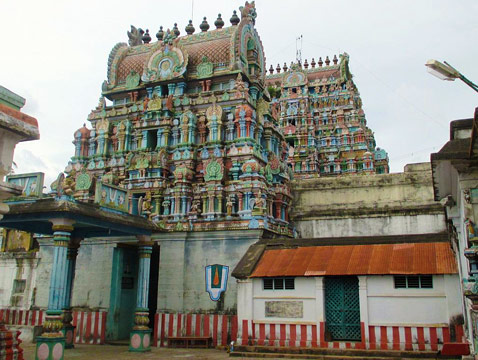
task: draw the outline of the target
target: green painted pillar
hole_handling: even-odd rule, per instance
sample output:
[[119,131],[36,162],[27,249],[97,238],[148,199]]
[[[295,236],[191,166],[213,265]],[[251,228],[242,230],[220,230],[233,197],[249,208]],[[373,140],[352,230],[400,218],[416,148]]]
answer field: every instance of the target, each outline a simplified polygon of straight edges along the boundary
[[74,347],[74,332],[75,326],[73,326],[71,322],[73,321],[71,306],[71,296],[72,292],[76,266],[76,260],[78,252],[78,245],[79,241],[72,244],[71,240],[67,250],[67,282],[66,295],[64,299],[63,310],[63,327],[62,331],[65,337],[65,348],[69,349]]
[[63,330],[63,321],[64,315],[62,311],[65,303],[70,296],[67,292],[68,290],[68,283],[67,270],[68,266],[67,255],[71,232],[73,231],[72,221],[67,219],[54,219],[52,228],[54,232],[53,238],[54,248],[53,266],[50,278],[50,283],[48,309],[46,312],[46,318],[43,324],[43,331],[41,336],[37,337],[37,342],[35,360],[63,360],[65,345],[65,338]]
[[135,324],[131,333],[130,334],[130,340],[129,351],[136,352],[144,352],[151,351],[151,330],[148,326],[149,320],[148,297],[149,293],[150,263],[153,243],[151,241],[149,236],[138,236],[139,240],[138,255],[139,253],[139,261],[138,282],[136,308],[135,316],[134,320]]

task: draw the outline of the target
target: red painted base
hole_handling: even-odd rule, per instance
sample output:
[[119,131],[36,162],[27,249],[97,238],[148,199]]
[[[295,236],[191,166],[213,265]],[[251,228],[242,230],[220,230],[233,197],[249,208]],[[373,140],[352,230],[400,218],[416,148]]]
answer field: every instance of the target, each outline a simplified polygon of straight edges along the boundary
[[470,353],[469,344],[467,343],[444,343],[441,352],[442,355],[450,356],[469,355]]

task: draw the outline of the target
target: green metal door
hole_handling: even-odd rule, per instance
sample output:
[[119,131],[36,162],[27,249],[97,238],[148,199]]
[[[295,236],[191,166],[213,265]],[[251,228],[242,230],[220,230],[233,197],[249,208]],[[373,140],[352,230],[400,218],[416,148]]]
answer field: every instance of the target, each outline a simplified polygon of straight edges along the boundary
[[136,306],[138,259],[136,248],[124,248],[116,247],[113,253],[113,260],[112,277],[110,297],[110,305],[107,317],[106,336],[106,340],[117,340],[128,339],[133,325],[134,313]]
[[359,286],[357,277],[325,277],[325,306],[326,330],[329,334],[332,340],[344,340],[361,341],[360,311]]

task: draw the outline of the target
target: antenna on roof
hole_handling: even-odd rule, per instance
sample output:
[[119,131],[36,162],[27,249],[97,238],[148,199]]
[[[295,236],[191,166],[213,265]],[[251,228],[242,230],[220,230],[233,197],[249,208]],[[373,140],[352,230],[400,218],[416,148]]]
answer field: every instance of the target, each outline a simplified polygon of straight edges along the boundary
[[[303,35],[300,35],[300,36],[296,38],[296,61],[300,64],[302,61],[302,49]],[[300,40],[300,49],[298,45],[298,44]]]

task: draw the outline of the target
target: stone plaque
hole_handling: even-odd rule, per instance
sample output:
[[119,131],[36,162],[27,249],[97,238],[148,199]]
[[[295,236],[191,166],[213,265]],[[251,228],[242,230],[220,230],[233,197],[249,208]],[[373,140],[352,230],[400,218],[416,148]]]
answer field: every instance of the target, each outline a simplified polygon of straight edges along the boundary
[[303,318],[303,301],[265,301],[265,317],[291,318]]

